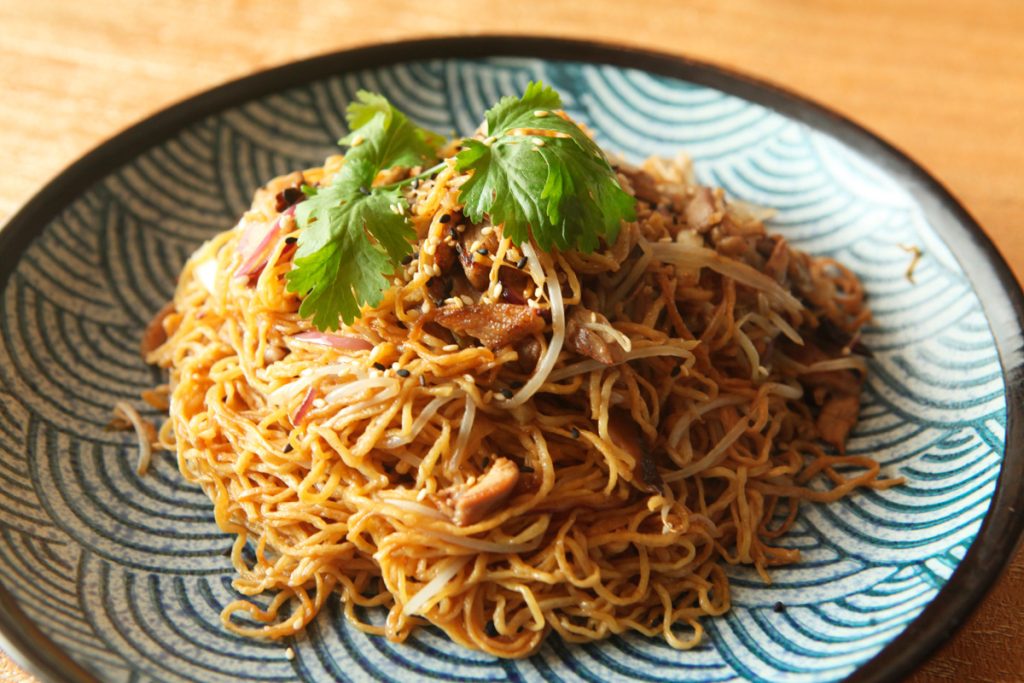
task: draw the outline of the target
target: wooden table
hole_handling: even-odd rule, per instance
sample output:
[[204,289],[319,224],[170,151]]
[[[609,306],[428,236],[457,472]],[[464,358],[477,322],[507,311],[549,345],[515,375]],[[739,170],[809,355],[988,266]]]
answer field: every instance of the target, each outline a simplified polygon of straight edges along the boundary
[[[81,2],[69,0],[0,0],[0,156],[8,166],[0,190],[0,225],[63,167],[108,137],[165,106],[221,82],[297,58],[374,42],[451,34],[516,33],[597,39],[685,55],[728,66],[801,92],[853,118],[910,154],[950,188],[986,229],[1020,279],[1024,273],[1024,3],[1014,0],[836,0],[814,3],[792,0],[655,0],[640,4],[618,0],[476,0],[288,2],[185,2],[177,0]],[[1024,553],[1020,553],[969,623],[913,677],[914,681],[1012,681],[1024,678]],[[33,681],[0,653],[0,680]]]

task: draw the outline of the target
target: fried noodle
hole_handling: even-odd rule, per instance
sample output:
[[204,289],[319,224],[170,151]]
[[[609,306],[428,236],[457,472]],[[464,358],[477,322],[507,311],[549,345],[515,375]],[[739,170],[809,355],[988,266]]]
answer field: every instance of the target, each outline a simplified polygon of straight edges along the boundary
[[[239,225],[204,244],[188,261],[162,326],[168,337],[146,357],[170,372],[170,410],[159,436],[161,446],[176,452],[181,473],[210,495],[218,527],[236,537],[231,556],[242,595],[274,594],[266,608],[242,599],[223,608],[224,627],[247,636],[282,638],[303,629],[337,590],[348,619],[362,630],[400,641],[429,621],[459,643],[503,657],[528,656],[552,629],[569,641],[589,641],[628,631],[663,637],[674,648],[690,648],[701,642],[703,617],[724,614],[731,606],[725,565],[750,565],[769,581],[768,568],[798,562],[798,551],[778,544],[804,501],[835,501],[859,487],[889,487],[872,458],[845,455],[845,441],[855,420],[866,364],[851,351],[869,314],[858,278],[832,259],[808,257],[766,231],[757,213],[693,182],[685,163],[651,160],[642,168],[616,163],[621,183],[639,198],[637,221],[624,225],[618,240],[591,254],[547,252],[503,238],[500,226],[472,224],[461,215],[457,189],[465,179],[450,164],[434,178],[406,188],[418,237],[416,256],[395,275],[381,302],[335,333],[318,333],[298,313],[300,298],[284,288],[299,229],[279,200],[284,188],[326,184],[345,160],[333,156],[324,167],[278,178],[260,190]],[[364,608],[386,608],[386,622],[371,623]],[[245,544],[255,549],[255,562],[246,561]]]

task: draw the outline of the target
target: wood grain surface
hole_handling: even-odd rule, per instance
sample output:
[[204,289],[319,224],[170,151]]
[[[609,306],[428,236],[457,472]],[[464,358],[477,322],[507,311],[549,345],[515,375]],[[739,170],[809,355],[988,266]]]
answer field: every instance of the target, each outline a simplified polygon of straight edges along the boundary
[[[826,105],[865,125],[924,165],[960,199],[997,245],[1019,279],[1024,275],[1024,3],[1017,0],[836,0],[812,3],[801,0],[651,0],[647,2],[616,0],[474,0],[385,1],[363,0],[276,1],[0,0],[0,158],[7,161],[0,189],[0,225],[61,169],[107,138],[161,108],[224,81],[302,57],[376,42],[441,35],[504,33],[575,37],[642,47],[710,61],[780,84]],[[913,676],[911,681],[1020,681],[1024,673],[1024,553],[1020,553],[966,626]],[[34,681],[0,653],[0,681]]]

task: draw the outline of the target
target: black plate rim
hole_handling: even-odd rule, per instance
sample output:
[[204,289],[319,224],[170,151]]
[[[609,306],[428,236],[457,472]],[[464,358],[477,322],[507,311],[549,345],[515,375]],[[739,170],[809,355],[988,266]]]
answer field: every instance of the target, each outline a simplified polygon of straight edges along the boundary
[[[923,210],[929,222],[958,259],[980,300],[996,342],[1006,387],[1007,420],[1006,450],[992,501],[976,539],[946,585],[905,630],[846,680],[857,683],[900,681],[925,660],[965,622],[1008,563],[1024,528],[1024,483],[1024,296],[1008,265],[975,220],[940,182],[899,149],[840,113],[782,87],[705,61],[637,48],[585,40],[509,35],[481,35],[444,37],[375,44],[288,63],[211,88],[160,111],[107,140],[62,171],[20,209],[0,233],[0,288],[2,292],[22,255],[42,227],[99,178],[200,119],[250,100],[339,73],[425,59],[476,58],[505,56],[609,64],[669,76],[708,86],[762,105],[834,137],[882,166],[907,189]],[[33,623],[6,587],[0,584],[0,644],[19,664],[45,681],[99,683],[98,679],[69,656]]]

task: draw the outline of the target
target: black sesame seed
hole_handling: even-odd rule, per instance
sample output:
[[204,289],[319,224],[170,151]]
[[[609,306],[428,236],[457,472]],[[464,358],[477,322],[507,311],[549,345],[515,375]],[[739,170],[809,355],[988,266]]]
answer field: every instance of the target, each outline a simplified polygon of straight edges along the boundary
[[780,601],[774,604],[773,608],[774,612],[779,613],[783,613],[787,610],[785,604]]
[[514,394],[511,390],[507,388],[502,388],[500,392],[504,398],[508,399],[512,398]]
[[485,633],[488,637],[493,638],[499,635],[493,621],[488,621],[485,627]]
[[292,447],[291,443],[287,443],[282,451],[287,454],[293,450],[293,445]]
[[378,369],[376,370],[382,371],[386,370],[386,366],[378,362],[377,362],[373,364],[373,368]]
[[522,269],[523,268],[527,265],[528,261],[527,257],[523,256],[516,264],[516,268],[518,269]]
[[670,375],[673,377],[677,377],[681,374],[682,370],[681,366],[677,365],[671,370]]
[[535,472],[534,468],[524,465],[519,468],[520,472],[524,473],[531,474]]
[[490,463],[490,459],[489,456],[484,456],[481,462],[481,468],[483,469],[487,469]]
[[447,223],[451,221],[451,215],[446,213],[442,215],[439,219],[441,223]]
[[404,368],[401,368],[396,371],[397,375],[401,377],[405,378],[410,376],[410,371]]
[[484,248],[480,248],[476,250],[476,253],[483,256],[487,256],[489,253],[488,249]]
[[404,265],[408,265],[413,259],[413,254],[408,254],[401,260],[401,264]]
[[509,382],[510,387],[514,389],[518,389],[524,386],[524,382],[516,380],[514,381]]
[[368,196],[371,194],[370,190],[364,186],[359,186],[358,191],[362,194]]
[[577,427],[572,427],[570,431],[570,434],[574,440],[580,438],[580,432]]
[[293,244],[297,243],[298,239],[297,237],[292,236],[285,238],[285,243],[290,245]]

